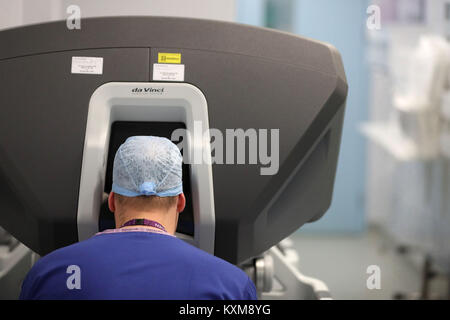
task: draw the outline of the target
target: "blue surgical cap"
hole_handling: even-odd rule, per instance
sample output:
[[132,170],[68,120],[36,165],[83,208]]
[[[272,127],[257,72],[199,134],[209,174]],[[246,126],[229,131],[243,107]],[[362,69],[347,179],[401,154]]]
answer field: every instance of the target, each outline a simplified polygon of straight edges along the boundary
[[176,145],[166,138],[151,136],[135,136],[127,139],[119,148],[115,156],[113,168],[113,179],[112,192],[129,197],[134,197],[143,195],[148,196],[153,195],[161,197],[174,196],[178,195],[182,193],[182,157],[180,152]]

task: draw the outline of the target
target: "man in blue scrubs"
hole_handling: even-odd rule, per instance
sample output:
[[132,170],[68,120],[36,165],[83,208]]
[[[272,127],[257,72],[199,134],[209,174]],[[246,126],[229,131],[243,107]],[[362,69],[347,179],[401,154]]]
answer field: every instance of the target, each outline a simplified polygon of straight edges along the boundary
[[116,228],[99,233],[87,240],[57,250],[43,257],[35,264],[22,285],[21,299],[256,299],[256,291],[254,285],[247,275],[239,268],[192,246],[174,236],[178,220],[179,213],[183,211],[186,202],[182,189],[182,157],[177,147],[167,138],[138,136],[130,138],[120,147],[115,155],[113,173],[113,186],[108,201],[109,206],[115,217]]

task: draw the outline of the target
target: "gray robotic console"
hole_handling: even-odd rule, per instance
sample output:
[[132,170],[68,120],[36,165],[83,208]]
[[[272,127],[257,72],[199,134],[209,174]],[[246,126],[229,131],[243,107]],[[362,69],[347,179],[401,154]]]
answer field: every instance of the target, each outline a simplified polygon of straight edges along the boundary
[[[319,219],[330,206],[331,201],[348,87],[340,55],[334,46],[278,31],[224,22],[181,18],[153,17],[110,17],[83,19],[82,30],[68,30],[64,21],[21,27],[0,32],[0,103],[2,111],[0,122],[0,225],[33,251],[43,255],[63,246],[86,239],[111,224],[111,216],[104,211],[103,200],[111,185],[111,159],[121,142],[132,135],[157,135],[171,137],[176,129],[185,128],[191,133],[200,122],[203,131],[235,129],[279,129],[279,164],[275,172],[263,174],[267,164],[211,163],[210,137],[198,135],[184,137],[186,159],[202,149],[208,160],[201,163],[193,161],[184,164],[184,186],[189,202],[185,212],[180,217],[178,236],[206,251],[243,267],[257,282],[258,289],[269,297],[313,297],[310,293],[300,296],[305,284],[315,292],[325,292],[327,287],[296,272],[285,258],[280,242],[304,224]],[[277,278],[283,294],[270,294],[272,278]],[[290,274],[292,278],[271,277],[272,267]],[[300,290],[288,290],[285,286],[293,280],[303,282]]]

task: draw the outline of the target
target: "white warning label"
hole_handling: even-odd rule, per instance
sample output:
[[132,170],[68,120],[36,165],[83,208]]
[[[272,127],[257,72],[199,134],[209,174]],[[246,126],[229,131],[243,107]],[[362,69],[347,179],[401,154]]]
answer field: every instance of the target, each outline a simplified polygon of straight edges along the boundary
[[101,57],[72,57],[72,60],[71,73],[76,74],[102,74],[103,72],[103,58]]
[[155,63],[153,66],[153,80],[162,81],[184,81],[184,78],[185,68],[184,64],[159,64]]

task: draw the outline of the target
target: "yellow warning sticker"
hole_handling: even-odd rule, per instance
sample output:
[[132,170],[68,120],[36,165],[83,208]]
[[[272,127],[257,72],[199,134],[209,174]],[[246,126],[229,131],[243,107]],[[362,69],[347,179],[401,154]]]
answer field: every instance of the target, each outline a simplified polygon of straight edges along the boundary
[[181,62],[181,53],[158,53],[158,63],[167,63],[180,64]]

